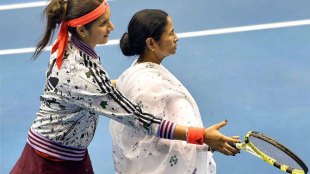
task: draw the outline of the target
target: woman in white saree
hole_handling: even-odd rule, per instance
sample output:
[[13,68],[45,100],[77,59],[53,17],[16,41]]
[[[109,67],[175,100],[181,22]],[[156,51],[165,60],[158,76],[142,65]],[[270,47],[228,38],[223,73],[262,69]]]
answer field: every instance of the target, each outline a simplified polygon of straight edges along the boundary
[[[186,126],[203,127],[203,125],[197,104],[194,99],[188,91],[176,77],[164,67],[161,63],[164,58],[176,52],[178,39],[174,31],[172,20],[164,11],[147,9],[137,12],[130,21],[128,28],[128,33],[124,34],[121,40],[120,45],[123,54],[127,56],[138,55],[139,57],[118,79],[115,86],[127,97],[139,105],[144,110],[157,116],[164,116],[165,119]],[[171,141],[143,134],[143,133],[114,121],[110,121],[110,133],[113,141],[113,156],[116,173],[133,174],[159,174],[163,173],[176,174],[191,174],[195,173],[204,174],[216,174],[216,165],[213,159],[213,153],[207,145],[195,145],[180,141]],[[233,156],[237,151],[229,149]]]

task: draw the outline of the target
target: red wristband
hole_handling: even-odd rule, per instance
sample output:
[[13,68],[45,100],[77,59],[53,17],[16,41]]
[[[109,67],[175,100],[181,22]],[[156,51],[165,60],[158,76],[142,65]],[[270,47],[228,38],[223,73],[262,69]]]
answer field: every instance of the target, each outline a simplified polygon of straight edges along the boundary
[[202,145],[204,142],[204,137],[205,129],[203,128],[189,127],[188,130],[187,142],[193,144],[197,144]]

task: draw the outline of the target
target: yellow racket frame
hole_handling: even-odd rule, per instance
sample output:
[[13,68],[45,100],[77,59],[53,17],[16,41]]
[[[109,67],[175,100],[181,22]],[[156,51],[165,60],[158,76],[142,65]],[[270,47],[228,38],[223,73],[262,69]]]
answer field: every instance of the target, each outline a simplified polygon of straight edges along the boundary
[[[245,135],[244,142],[240,143],[236,143],[235,145],[237,149],[244,150],[250,153],[255,156],[259,157],[260,158],[271,165],[275,166],[276,167],[285,172],[293,174],[305,174],[304,170],[294,169],[286,165],[282,164],[278,162],[274,159],[264,153],[257,148],[255,146],[250,140],[249,142],[249,138],[252,133],[259,134],[259,133],[254,131],[250,131]],[[276,142],[276,141],[269,137],[266,137],[272,141]]]

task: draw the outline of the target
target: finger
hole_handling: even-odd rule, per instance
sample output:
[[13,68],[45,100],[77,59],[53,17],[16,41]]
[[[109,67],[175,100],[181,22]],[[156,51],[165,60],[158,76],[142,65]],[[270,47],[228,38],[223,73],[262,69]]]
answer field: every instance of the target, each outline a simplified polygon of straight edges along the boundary
[[236,139],[240,139],[240,136],[231,136],[231,138]]
[[223,148],[219,148],[217,149],[213,149],[213,150],[221,153],[225,155],[229,155],[224,153],[226,153],[224,149]]
[[235,154],[240,153],[238,149],[237,149],[233,146],[229,145],[231,144],[226,143],[225,146],[226,149],[235,155]]
[[236,143],[240,143],[241,142],[240,139],[235,139],[230,137],[224,136],[223,135],[223,140],[227,142],[232,144]]
[[229,156],[230,155],[234,155],[234,153],[233,153],[226,148],[227,147],[222,147],[221,152],[224,154]]
[[213,150],[221,153],[228,156],[228,155],[232,154],[223,146],[218,146],[220,147],[215,147]]
[[227,124],[227,120],[223,120],[225,121],[219,123],[215,125],[216,129],[219,129],[223,127]]

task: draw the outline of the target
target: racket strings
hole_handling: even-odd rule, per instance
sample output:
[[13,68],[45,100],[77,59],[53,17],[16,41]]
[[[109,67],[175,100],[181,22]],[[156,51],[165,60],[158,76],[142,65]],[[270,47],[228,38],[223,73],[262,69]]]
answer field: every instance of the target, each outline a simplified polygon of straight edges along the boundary
[[295,169],[303,170],[303,168],[286,152],[284,148],[279,147],[274,144],[263,139],[262,139],[255,137],[249,137],[249,141],[258,149],[262,152],[275,160],[280,163],[288,166]]

